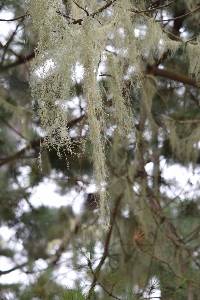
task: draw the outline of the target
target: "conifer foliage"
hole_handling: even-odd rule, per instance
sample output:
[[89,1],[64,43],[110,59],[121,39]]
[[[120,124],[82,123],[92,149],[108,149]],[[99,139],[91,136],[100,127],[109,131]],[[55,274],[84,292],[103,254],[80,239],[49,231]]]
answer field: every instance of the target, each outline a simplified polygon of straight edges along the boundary
[[[41,0],[11,1],[5,0],[0,6],[0,24],[4,24],[11,29],[0,42],[0,111],[1,117],[0,146],[1,226],[0,255],[9,267],[0,271],[0,286],[2,299],[17,299],[21,300],[36,299],[100,299],[172,299],[197,300],[200,292],[200,251],[199,247],[200,187],[199,181],[200,147],[200,34],[199,29],[200,3],[195,0],[75,0]],[[46,205],[37,205],[33,196],[35,190],[48,182],[55,185],[59,193],[66,197],[66,206],[45,201]],[[13,274],[18,274],[25,280],[13,280],[11,284],[6,281]],[[75,199],[72,206],[67,200],[75,194]],[[12,233],[10,239],[4,236],[6,230]],[[74,274],[72,281],[69,270]],[[81,203],[81,211],[76,212]],[[12,17],[5,17],[10,13]],[[94,192],[90,192],[92,185]]]

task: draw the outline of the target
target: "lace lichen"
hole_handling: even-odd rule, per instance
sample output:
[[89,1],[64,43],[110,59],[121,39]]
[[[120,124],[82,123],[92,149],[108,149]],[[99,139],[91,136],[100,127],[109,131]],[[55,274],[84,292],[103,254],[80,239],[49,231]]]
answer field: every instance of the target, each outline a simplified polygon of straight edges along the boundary
[[[77,63],[83,67],[83,77],[80,82],[83,84],[84,100],[87,104],[87,118],[89,126],[90,139],[93,149],[93,160],[97,186],[101,197],[100,206],[102,215],[106,216],[108,207],[106,196],[108,172],[106,164],[106,156],[105,151],[107,123],[108,119],[115,128],[121,142],[123,136],[127,137],[133,132],[134,114],[131,103],[130,90],[141,88],[141,101],[148,119],[152,126],[151,130],[155,125],[151,112],[151,104],[158,85],[152,77],[145,74],[147,65],[151,65],[158,61],[168,49],[172,56],[180,46],[181,41],[173,41],[156,20],[143,13],[137,12],[146,9],[147,1],[133,1],[127,0],[111,1],[111,5],[106,7],[105,1],[87,0],[78,1],[44,0],[29,0],[29,10],[32,17],[33,26],[38,35],[38,43],[36,51],[36,57],[33,64],[31,82],[33,96],[37,101],[39,107],[38,111],[42,126],[46,134],[45,141],[48,146],[53,146],[59,151],[63,146],[72,152],[70,134],[67,128],[69,116],[65,104],[77,95],[71,92],[74,85],[74,70]],[[199,130],[195,129],[192,134],[184,139],[178,138],[175,128],[175,124],[169,123],[170,138],[174,149],[181,155],[192,155],[193,145],[197,143]],[[196,44],[188,43],[186,47],[189,59],[190,67],[189,72],[199,79],[199,50]],[[104,90],[105,98],[111,99],[112,105],[108,110],[104,105],[99,76],[99,68],[103,57],[107,79],[107,89]],[[188,1],[188,6],[191,8],[195,1]],[[142,34],[137,35],[135,31],[139,31],[143,30]]]
[[[196,122],[195,127],[193,129],[194,123],[186,120],[184,121],[180,121],[174,120],[170,118],[166,118],[166,119],[165,123],[169,131],[169,137],[172,149],[176,155],[182,162],[186,163],[192,161],[194,164],[198,158],[199,152],[199,144],[200,130],[199,121]],[[179,129],[181,129],[181,131],[179,134]]]
[[200,58],[199,60],[200,54],[200,41],[198,41],[197,44],[188,44],[186,50],[187,48],[187,53],[189,60],[189,71],[190,75],[196,79],[198,82],[200,79]]
[[108,215],[107,212],[108,205],[106,205],[106,194],[104,185],[106,181],[107,176],[105,159],[104,148],[104,142],[103,133],[105,125],[104,124],[104,115],[102,99],[99,91],[97,79],[98,65],[98,61],[100,56],[101,50],[105,48],[104,42],[104,38],[102,37],[101,41],[95,40],[95,34],[90,19],[83,24],[84,28],[84,33],[85,43],[83,44],[84,52],[84,57],[83,55],[84,63],[85,74],[84,83],[84,88],[85,96],[87,100],[87,108],[88,120],[90,127],[90,139],[92,143],[93,147],[93,160],[97,183],[99,189],[100,199],[101,206],[100,207],[102,216],[106,217]]

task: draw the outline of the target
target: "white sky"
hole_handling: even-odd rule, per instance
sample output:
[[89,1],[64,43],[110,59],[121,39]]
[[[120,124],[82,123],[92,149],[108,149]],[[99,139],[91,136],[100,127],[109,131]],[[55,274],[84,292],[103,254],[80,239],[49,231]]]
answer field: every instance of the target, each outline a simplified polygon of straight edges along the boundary
[[[6,42],[7,38],[10,34],[14,30],[16,26],[16,22],[0,22],[0,41],[3,45]],[[13,13],[8,11],[3,10],[3,11],[0,12],[0,18],[5,19],[9,19],[13,17]]]

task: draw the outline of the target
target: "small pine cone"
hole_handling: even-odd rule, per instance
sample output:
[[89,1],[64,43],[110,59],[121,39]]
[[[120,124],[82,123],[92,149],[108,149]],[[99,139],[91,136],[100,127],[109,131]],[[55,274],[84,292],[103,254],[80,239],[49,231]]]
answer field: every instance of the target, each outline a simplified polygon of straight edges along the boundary
[[143,252],[147,252],[151,251],[152,247],[151,243],[150,243],[146,237],[145,233],[142,229],[138,229],[134,232],[133,237],[133,241],[136,246]]
[[133,236],[133,240],[138,247],[140,247],[144,244],[145,240],[145,234],[143,230],[142,229],[138,229],[134,232]]

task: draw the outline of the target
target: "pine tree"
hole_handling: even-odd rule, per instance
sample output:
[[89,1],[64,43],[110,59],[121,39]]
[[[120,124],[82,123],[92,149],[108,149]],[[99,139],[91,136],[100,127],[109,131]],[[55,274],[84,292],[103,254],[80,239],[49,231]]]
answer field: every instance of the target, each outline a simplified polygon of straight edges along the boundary
[[[177,299],[194,300],[198,299],[200,283],[199,226],[199,182],[194,180],[198,176],[200,159],[199,145],[200,137],[200,53],[199,18],[200,6],[198,1],[132,0],[47,0],[12,1],[6,0],[0,6],[1,12],[13,11],[13,19],[1,18],[0,23],[12,24],[13,31],[0,43],[1,60],[0,65],[0,112],[1,116],[0,147],[0,172],[1,198],[0,219],[3,233],[7,227],[13,231],[12,242],[2,235],[0,247],[0,256],[13,264],[10,269],[0,271],[2,278],[17,271],[26,276],[26,281],[12,284],[0,283],[1,299],[98,299],[154,299],[155,290],[161,299]],[[47,206],[36,207],[30,196],[39,184],[52,177],[61,194],[68,196],[71,191],[78,193],[77,202],[84,195],[84,204],[80,214],[76,215],[71,206],[51,207],[51,203]],[[171,166],[175,170],[194,173],[182,189],[174,179],[176,174],[170,174],[171,181],[164,171]],[[77,274],[73,289],[69,289],[67,279],[59,282],[61,267],[68,272],[69,267]],[[95,183],[96,193],[86,193],[91,183]],[[20,245],[19,250],[12,245]]]

